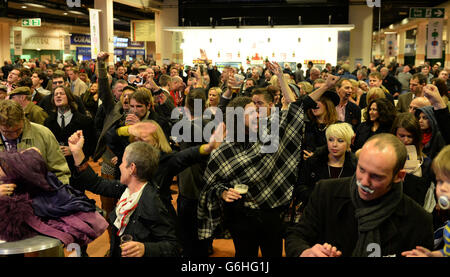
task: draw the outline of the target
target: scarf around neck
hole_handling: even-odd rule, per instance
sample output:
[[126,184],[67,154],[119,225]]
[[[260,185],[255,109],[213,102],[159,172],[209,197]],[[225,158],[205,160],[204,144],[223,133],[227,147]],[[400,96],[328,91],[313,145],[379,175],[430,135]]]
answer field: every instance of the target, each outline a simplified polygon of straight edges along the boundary
[[355,209],[355,214],[358,224],[358,230],[359,234],[357,242],[352,254],[353,257],[367,257],[371,250],[367,249],[369,244],[376,243],[381,246],[380,225],[394,213],[403,196],[402,182],[398,183],[391,183],[392,187],[389,192],[378,199],[371,201],[364,201],[359,197],[358,188],[356,184],[356,175],[354,175],[351,181],[350,188],[350,196]]
[[130,191],[128,186],[122,195],[116,207],[116,219],[113,225],[118,228],[117,236],[121,236],[122,235],[128,223],[130,218],[137,206],[143,191],[147,183],[142,186],[140,190],[130,195]]

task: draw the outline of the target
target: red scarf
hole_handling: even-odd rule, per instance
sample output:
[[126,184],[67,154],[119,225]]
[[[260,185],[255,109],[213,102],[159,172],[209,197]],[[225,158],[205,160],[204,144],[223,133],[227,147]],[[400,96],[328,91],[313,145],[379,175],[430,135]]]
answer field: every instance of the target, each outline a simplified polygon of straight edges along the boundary
[[425,132],[427,133],[423,133],[422,145],[425,146],[430,140],[432,136],[432,132]]

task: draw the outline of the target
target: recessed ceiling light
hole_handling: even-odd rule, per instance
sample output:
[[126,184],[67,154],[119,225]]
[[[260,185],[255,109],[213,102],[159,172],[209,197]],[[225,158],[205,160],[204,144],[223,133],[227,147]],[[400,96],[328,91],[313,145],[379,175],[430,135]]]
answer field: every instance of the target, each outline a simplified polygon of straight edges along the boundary
[[22,6],[21,7],[21,8],[26,9],[28,7],[24,5]]
[[68,13],[66,12],[64,12],[63,15],[68,15]]

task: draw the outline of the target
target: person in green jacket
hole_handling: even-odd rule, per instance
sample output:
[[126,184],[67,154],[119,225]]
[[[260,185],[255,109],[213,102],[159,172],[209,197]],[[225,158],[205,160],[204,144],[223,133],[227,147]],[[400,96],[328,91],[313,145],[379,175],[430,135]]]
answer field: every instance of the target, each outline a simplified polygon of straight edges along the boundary
[[22,106],[11,100],[0,100],[0,151],[15,151],[27,149],[31,147],[35,147],[39,149],[48,167],[49,171],[53,172],[63,184],[69,184],[69,180],[71,173],[66,161],[61,151],[58,143],[52,132],[45,126],[31,122],[26,118]]

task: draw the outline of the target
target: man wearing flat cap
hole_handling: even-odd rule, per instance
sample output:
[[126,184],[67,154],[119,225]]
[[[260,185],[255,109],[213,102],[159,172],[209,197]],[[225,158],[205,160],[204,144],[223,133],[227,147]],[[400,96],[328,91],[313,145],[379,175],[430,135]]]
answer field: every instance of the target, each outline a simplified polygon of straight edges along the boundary
[[14,101],[21,105],[24,111],[26,118],[30,121],[39,124],[43,125],[44,122],[48,115],[42,108],[34,104],[31,100],[32,94],[31,96],[31,91],[29,87],[19,87],[10,92],[9,98]]

